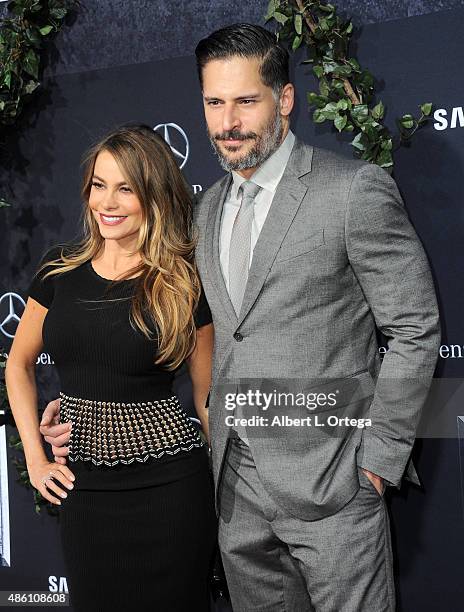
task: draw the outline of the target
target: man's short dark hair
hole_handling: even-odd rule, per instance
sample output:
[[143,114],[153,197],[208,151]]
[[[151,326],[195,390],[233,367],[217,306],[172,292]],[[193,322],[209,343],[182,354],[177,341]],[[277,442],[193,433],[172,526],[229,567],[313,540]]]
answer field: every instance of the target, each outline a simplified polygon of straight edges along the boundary
[[198,71],[201,87],[203,87],[202,71],[206,64],[213,60],[227,59],[236,56],[247,58],[256,58],[261,59],[260,72],[261,79],[265,85],[271,87],[276,94],[280,94],[281,90],[289,81],[289,55],[286,49],[276,40],[276,35],[260,26],[244,23],[238,23],[219,29],[200,41],[195,50]]

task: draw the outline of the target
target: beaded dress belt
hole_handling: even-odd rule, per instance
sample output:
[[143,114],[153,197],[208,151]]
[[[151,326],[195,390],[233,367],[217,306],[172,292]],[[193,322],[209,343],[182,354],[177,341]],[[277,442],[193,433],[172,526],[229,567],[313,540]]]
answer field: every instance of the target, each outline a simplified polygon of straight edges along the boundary
[[200,447],[204,445],[199,433],[181,406],[176,396],[157,401],[130,403],[99,401],[73,397],[60,392],[60,422],[72,422],[69,445],[69,461],[90,461],[96,465],[104,464],[110,466],[121,464],[129,464],[135,461],[146,462],[149,457],[159,458],[165,454],[174,455],[181,451],[188,451],[195,447]]

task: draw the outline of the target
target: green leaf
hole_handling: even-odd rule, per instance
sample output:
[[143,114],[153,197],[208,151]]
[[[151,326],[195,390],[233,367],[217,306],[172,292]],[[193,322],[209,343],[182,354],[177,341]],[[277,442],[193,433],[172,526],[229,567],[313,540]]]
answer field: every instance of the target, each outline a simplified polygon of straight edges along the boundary
[[357,122],[362,123],[368,118],[369,111],[368,110],[368,106],[365,104],[361,104],[359,105],[355,105],[351,110],[351,114],[352,116]]
[[337,103],[337,108],[341,110],[346,110],[349,108],[349,104],[347,99],[340,99]]
[[38,88],[40,84],[38,81],[30,80],[25,87],[24,90],[26,94],[30,94]]
[[337,68],[338,64],[335,62],[331,60],[329,61],[323,61],[323,65],[324,73],[326,74],[330,74]]
[[25,32],[27,39],[31,42],[33,46],[40,47],[41,45],[41,40],[40,31],[38,28],[34,28],[28,27]]
[[338,64],[332,72],[333,76],[343,77],[347,77],[351,75],[353,71],[352,67],[349,65]]
[[374,83],[374,79],[372,75],[366,70],[365,70],[361,73],[359,81],[362,86],[368,90],[369,90],[373,87]]
[[50,16],[53,18],[60,20],[64,19],[69,9],[65,8],[58,8],[58,7],[50,10]]
[[377,120],[382,119],[384,115],[384,106],[382,102],[380,101],[372,110],[372,116]]
[[329,18],[323,18],[319,20],[318,25],[320,29],[324,32],[325,32],[329,31],[330,27],[330,25],[328,19]]
[[[334,61],[335,58],[333,45],[329,43],[324,51],[322,58],[323,61]],[[321,48],[319,51],[319,55],[320,55],[323,49]]]
[[325,97],[328,97],[330,90],[327,80],[324,78],[322,78],[319,84],[319,90],[321,95]]
[[4,73],[3,78],[3,85],[9,89],[11,85],[11,73],[12,72],[8,71]]
[[348,62],[351,66],[354,71],[357,72],[361,72],[360,65],[358,61],[356,59],[352,58],[348,60]]
[[407,129],[409,129],[413,128],[414,124],[414,119],[412,115],[408,114],[407,114],[400,118],[400,122],[401,126]]
[[337,114],[337,103],[335,102],[330,102],[324,106],[321,110],[326,119],[334,120]]
[[52,25],[48,25],[43,27],[39,29],[41,36],[45,36],[48,34],[53,30],[53,26]]
[[33,49],[29,49],[24,59],[23,68],[24,71],[29,74],[36,79],[38,79],[39,62],[39,58],[37,54]]
[[308,92],[307,95],[307,100],[310,105],[317,103],[315,102],[318,97],[318,96],[316,93],[312,92]]
[[273,17],[275,20],[283,25],[287,22],[289,18],[285,15],[277,11],[276,11],[273,16]]
[[391,151],[393,147],[392,139],[390,138],[386,140],[383,140],[381,143],[381,148],[385,150],[389,150]]
[[379,135],[374,127],[368,123],[368,119],[363,125],[363,130],[367,137],[371,143],[376,143],[378,140]]
[[365,151],[366,149],[365,141],[365,137],[363,133],[359,132],[351,142],[351,145],[355,148],[361,151]]
[[29,5],[28,9],[32,12],[37,12],[41,10],[42,8],[42,2],[41,4],[40,0],[35,0],[31,3],[29,3]]
[[324,69],[319,65],[317,65],[313,67],[313,72],[317,78],[321,78],[322,77],[324,73]]
[[21,66],[19,62],[17,60],[16,62],[10,63],[8,66],[8,70],[10,70],[12,74],[18,76],[19,71],[21,70]]
[[301,44],[303,37],[301,36],[295,36],[292,45],[292,51],[296,51]]
[[383,149],[378,156],[376,161],[377,165],[378,165],[383,168],[387,168],[393,166],[393,161],[392,154],[391,150]]
[[301,36],[302,32],[302,15],[298,13],[297,13],[294,18],[294,25],[296,33],[300,36]]
[[362,152],[361,159],[362,159],[370,163],[371,163],[374,161],[374,157],[372,149],[367,149],[363,154]]
[[425,116],[429,116],[431,114],[432,108],[432,103],[425,103],[420,106],[422,112]]
[[343,130],[347,123],[347,116],[345,115],[341,115],[337,114],[334,121],[334,124],[337,130],[340,132]]
[[346,35],[347,34],[351,34],[353,30],[353,23],[351,22],[349,22],[345,30]]
[[272,18],[279,5],[279,0],[270,0],[269,2],[265,19],[267,21]]
[[325,121],[327,119],[326,118],[322,112],[322,109],[316,109],[313,114],[313,121],[316,123],[321,123]]
[[320,96],[313,92],[309,92],[308,94],[307,92],[307,100],[310,105],[316,105],[319,107],[317,108],[322,108],[327,104],[328,100],[328,98],[323,96]]

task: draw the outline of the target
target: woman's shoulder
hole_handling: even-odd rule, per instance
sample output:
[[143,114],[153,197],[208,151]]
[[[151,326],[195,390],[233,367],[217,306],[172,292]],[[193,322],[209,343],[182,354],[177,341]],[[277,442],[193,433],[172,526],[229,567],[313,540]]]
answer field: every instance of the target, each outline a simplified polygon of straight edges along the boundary
[[30,281],[27,294],[45,307],[49,308],[53,300],[55,293],[56,283],[62,280],[63,274],[44,276],[55,267],[48,264],[63,262],[62,255],[66,256],[74,251],[75,246],[68,243],[60,243],[48,248],[43,254],[37,267],[35,273]]

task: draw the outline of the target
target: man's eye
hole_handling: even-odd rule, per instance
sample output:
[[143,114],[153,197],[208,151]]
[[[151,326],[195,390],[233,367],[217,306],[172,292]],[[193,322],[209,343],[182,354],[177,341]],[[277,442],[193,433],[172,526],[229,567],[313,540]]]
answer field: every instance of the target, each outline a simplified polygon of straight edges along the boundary
[[241,100],[241,103],[247,105],[249,105],[255,102],[255,100],[249,99],[248,99]]
[[217,106],[219,105],[219,101],[215,100],[211,100],[207,102],[208,106]]

